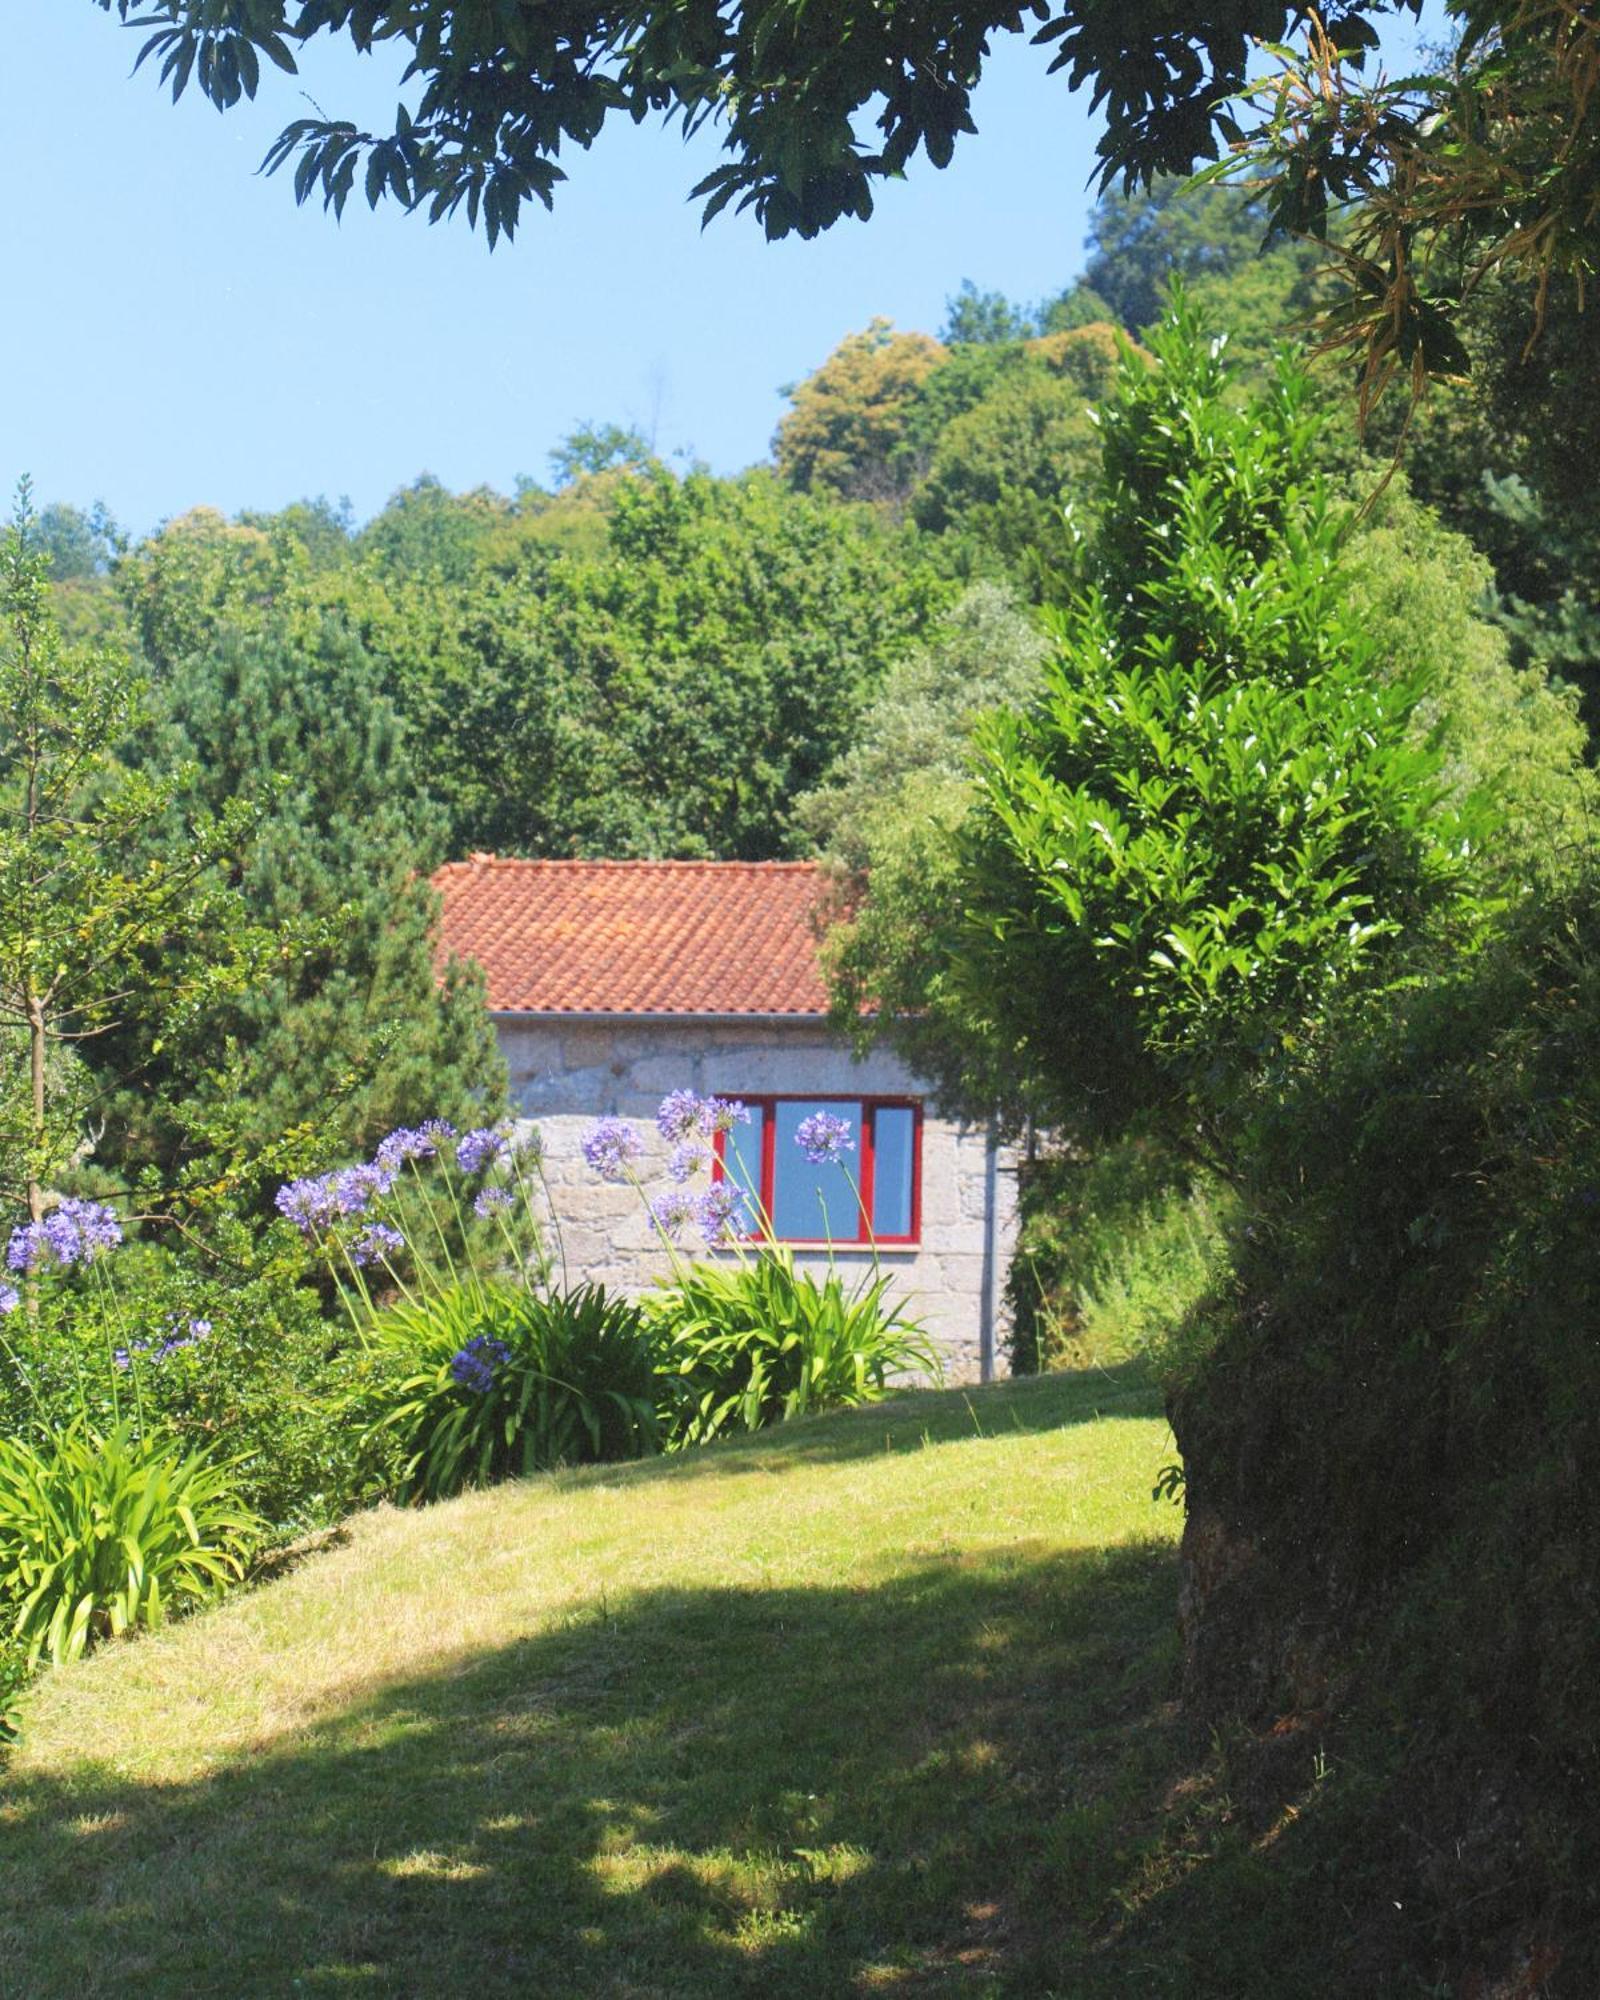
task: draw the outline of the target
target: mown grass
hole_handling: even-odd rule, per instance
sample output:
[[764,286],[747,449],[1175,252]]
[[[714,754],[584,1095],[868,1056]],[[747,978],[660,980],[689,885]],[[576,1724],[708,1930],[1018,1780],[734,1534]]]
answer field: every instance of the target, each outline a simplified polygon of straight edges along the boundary
[[417,1512],[382,1510],[354,1522],[348,1543],[207,1615],[50,1676],[26,1703],[24,1744],[0,1782],[0,1994],[793,1995],[953,1992],[1116,1996],[1317,1992],[1317,1948],[1285,1908],[1262,1916],[1262,1843],[1228,1841],[1216,1771],[1187,1740],[1175,1707],[1174,1512],[1149,1496],[1171,1443],[1154,1393],[1125,1368],[902,1400],[670,1461],[549,1476]]

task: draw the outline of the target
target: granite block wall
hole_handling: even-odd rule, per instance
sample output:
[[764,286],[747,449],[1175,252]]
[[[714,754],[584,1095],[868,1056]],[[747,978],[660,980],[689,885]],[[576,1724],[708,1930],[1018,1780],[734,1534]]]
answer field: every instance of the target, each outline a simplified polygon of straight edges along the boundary
[[[517,1115],[539,1127],[549,1187],[571,1282],[592,1279],[631,1291],[642,1290],[667,1269],[667,1259],[633,1188],[601,1183],[581,1156],[581,1137],[599,1115],[620,1115],[637,1122],[650,1149],[640,1171],[647,1182],[663,1173],[667,1149],[656,1133],[653,1116],[662,1097],[675,1087],[722,1095],[926,1096],[915,1077],[891,1054],[879,1051],[858,1062],[821,1022],[807,1019],[750,1022],[679,1017],[617,1018],[502,1015],[495,1017]],[[942,1118],[925,1102],[923,1124],[921,1239],[917,1246],[879,1249],[880,1264],[939,1341],[949,1381],[979,1380],[1000,1368],[1004,1349],[1003,1290],[1016,1230],[1016,1166],[1009,1149],[992,1145],[987,1131]],[[869,1269],[869,1251],[835,1251],[846,1269]],[[825,1252],[798,1250],[800,1263],[825,1269]]]

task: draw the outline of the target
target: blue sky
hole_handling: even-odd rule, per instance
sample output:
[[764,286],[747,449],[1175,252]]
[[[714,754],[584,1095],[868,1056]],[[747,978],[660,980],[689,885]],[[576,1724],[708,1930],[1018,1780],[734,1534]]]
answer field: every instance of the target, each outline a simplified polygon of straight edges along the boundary
[[[11,194],[1,226],[10,307],[0,324],[0,481],[30,471],[41,499],[104,500],[136,532],[194,504],[272,508],[304,495],[349,496],[360,518],[425,468],[453,487],[545,476],[548,450],[581,421],[632,421],[673,451],[729,472],[764,457],[783,404],[778,390],[816,365],[843,334],[879,314],[935,332],[961,279],[1028,299],[1057,290],[1081,267],[1094,134],[1085,108],[1019,39],[1001,49],[978,97],[979,137],[962,142],[948,171],[921,166],[884,194],[870,224],[843,223],[820,242],[767,245],[751,219],[724,215],[703,234],[686,191],[719,157],[714,140],[620,125],[571,160],[554,216],[530,212],[515,243],[489,254],[479,234],[351,204],[342,223],[293,203],[286,175],[265,181],[254,170],[277,129],[303,108],[294,81],[268,72],[259,103],[221,117],[196,95],[174,108],[149,73],[128,78],[138,39],[85,0],[10,0],[0,116]],[[304,82],[329,112],[379,120],[392,113],[394,83],[372,62],[329,52]]]
[[[530,210],[515,243],[492,254],[468,228],[349,205],[343,223],[293,203],[286,175],[265,181],[254,169],[308,91],[329,112],[376,124],[392,117],[397,67],[327,48],[298,83],[268,70],[260,101],[221,117],[195,93],[174,108],[151,74],[128,76],[140,39],[87,0],[9,0],[0,121],[9,196],[0,228],[9,303],[0,328],[0,483],[31,472],[40,499],[103,500],[136,533],[194,504],[271,509],[303,496],[349,497],[360,519],[424,469],[456,488],[546,475],[548,451],[582,421],[633,422],[659,448],[730,472],[764,457],[783,406],[779,388],[813,369],[842,336],[880,314],[934,332],[962,278],[1025,300],[1057,292],[1081,267],[1095,129],[1085,108],[1022,37],[1003,38],[975,102],[978,127],[943,173],[917,161],[904,183],[884,188],[870,223],[843,222],[819,242],[767,245],[750,219],[724,214],[703,235],[687,190],[722,156],[710,132],[686,148],[678,132],[618,125],[571,159],[553,217]],[[1428,0],[1424,24],[1438,32],[1439,0]]]

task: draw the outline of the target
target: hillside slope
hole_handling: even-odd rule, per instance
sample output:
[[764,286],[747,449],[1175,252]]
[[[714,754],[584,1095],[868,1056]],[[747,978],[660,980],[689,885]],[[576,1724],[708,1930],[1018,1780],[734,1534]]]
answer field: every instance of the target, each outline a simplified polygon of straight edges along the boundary
[[1287,1738],[1271,1817],[1233,1790],[1226,1746],[1192,1739],[1175,1708],[1175,1510],[1149,1497],[1172,1445],[1153,1393],[1131,1372],[1099,1370],[980,1391],[927,1394],[668,1461],[545,1477],[418,1512],[381,1511],[354,1521],[347,1543],[207,1615],[48,1677],[27,1704],[25,1745],[0,1780],[0,1996],[146,1995],[643,1996],[983,1993],[1109,2000],[1394,1991],[1370,1963],[1355,1984],[1339,1937],[1379,1888],[1334,1871],[1315,1828],[1332,1781],[1314,1740]]

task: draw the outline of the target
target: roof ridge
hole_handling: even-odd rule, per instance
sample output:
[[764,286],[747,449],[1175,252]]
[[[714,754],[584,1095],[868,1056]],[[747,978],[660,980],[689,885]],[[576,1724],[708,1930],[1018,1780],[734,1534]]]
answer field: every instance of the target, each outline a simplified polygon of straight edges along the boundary
[[676,858],[662,859],[636,858],[525,857],[476,853],[440,864],[435,873],[448,869],[492,867],[525,868],[631,870],[670,870],[698,871],[820,872],[822,863],[814,859],[752,861],[740,859],[703,858]]

